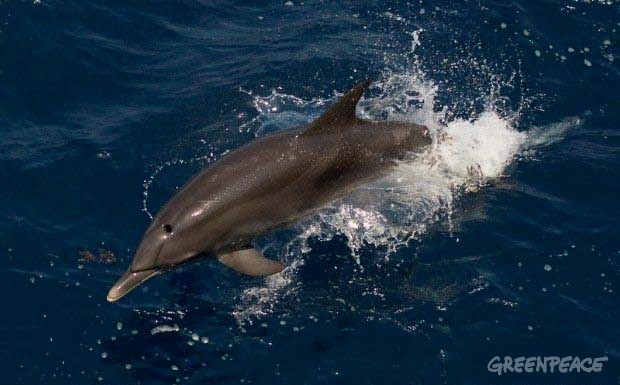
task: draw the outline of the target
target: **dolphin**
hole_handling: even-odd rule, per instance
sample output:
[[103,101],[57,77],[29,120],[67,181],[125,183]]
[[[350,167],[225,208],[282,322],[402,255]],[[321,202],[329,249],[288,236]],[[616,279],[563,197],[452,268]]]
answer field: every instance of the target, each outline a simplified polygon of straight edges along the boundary
[[266,276],[281,272],[284,267],[280,262],[266,258],[250,243],[256,238],[270,231],[305,217],[329,203],[345,196],[361,185],[386,175],[397,162],[431,144],[432,140],[427,127],[411,123],[360,119],[356,115],[356,105],[371,83],[368,79],[358,84],[319,117],[306,126],[289,129],[259,138],[231,152],[200,172],[184,185],[157,214],[143,236],[129,268],[109,291],[106,299],[111,302],[118,300],[147,279],[201,257],[210,256],[240,273],[251,276]]

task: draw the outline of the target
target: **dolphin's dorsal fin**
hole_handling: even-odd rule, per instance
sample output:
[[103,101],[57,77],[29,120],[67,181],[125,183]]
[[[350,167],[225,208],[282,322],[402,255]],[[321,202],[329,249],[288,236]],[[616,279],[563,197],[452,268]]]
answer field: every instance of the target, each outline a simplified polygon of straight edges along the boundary
[[302,133],[303,136],[313,135],[321,133],[335,133],[357,122],[355,111],[357,103],[371,83],[370,79],[359,83],[342,97],[324,113],[310,124]]

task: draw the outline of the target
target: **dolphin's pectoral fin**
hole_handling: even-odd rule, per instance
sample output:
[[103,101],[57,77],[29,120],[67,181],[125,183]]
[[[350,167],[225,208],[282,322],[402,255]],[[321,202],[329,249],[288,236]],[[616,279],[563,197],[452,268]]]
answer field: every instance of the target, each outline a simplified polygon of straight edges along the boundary
[[261,252],[253,248],[248,248],[224,253],[217,255],[217,259],[223,264],[232,269],[240,273],[251,276],[266,276],[281,272],[285,267],[279,262],[264,257]]

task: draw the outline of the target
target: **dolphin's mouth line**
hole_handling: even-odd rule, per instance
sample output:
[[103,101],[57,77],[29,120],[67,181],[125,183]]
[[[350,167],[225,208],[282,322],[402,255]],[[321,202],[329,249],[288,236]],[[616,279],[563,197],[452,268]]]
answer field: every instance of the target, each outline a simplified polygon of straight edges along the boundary
[[172,269],[174,267],[172,266],[167,266],[163,267],[157,266],[159,267],[147,268],[139,269],[129,271],[132,273],[139,273],[156,270],[156,271],[165,272]]
[[184,265],[197,261],[197,260],[209,257],[209,253],[198,253],[192,257],[180,263],[135,270],[130,269],[123,274],[123,275],[110,290],[106,298],[110,302],[114,302],[123,297],[145,281],[156,275],[162,274]]
[[114,302],[126,295],[142,283],[156,275],[166,272],[160,269],[146,269],[148,270],[134,271],[128,270],[116,283],[110,290],[106,298],[110,302]]

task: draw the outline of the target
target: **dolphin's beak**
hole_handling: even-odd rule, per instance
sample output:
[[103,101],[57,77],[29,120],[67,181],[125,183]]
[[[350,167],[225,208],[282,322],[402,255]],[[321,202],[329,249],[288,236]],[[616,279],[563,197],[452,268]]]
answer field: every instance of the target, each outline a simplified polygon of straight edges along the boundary
[[107,301],[113,302],[121,298],[143,282],[152,277],[160,273],[162,271],[155,269],[145,270],[136,272],[132,272],[130,267],[110,290],[107,295]]

